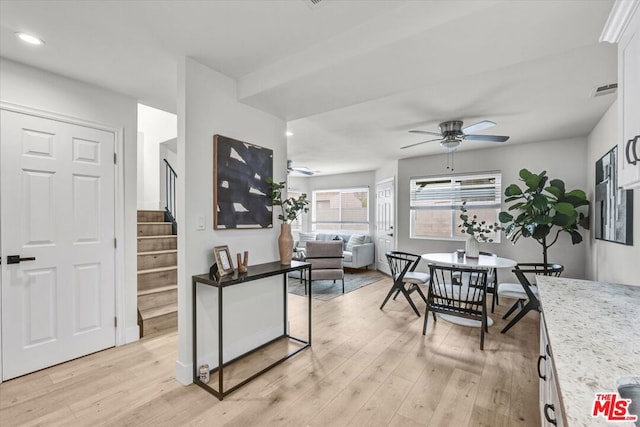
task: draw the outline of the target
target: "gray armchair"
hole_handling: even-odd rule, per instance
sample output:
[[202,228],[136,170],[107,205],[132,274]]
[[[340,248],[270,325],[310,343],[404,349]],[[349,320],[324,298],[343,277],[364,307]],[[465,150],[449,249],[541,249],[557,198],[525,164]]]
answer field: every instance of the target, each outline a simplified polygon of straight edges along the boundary
[[308,241],[306,244],[306,261],[311,263],[311,280],[334,280],[342,280],[342,292],[344,293],[343,247],[342,241]]

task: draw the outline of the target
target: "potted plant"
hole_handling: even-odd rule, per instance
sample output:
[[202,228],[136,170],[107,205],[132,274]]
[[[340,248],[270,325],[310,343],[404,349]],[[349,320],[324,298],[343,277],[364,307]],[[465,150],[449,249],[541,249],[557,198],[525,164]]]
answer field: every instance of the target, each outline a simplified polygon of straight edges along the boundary
[[286,190],[286,182],[274,182],[271,178],[267,178],[267,182],[271,189],[271,198],[273,207],[280,206],[281,213],[278,214],[278,219],[282,221],[280,235],[278,239],[278,244],[281,264],[290,264],[293,254],[293,237],[291,233],[291,223],[297,219],[303,213],[307,213],[309,201],[305,192],[296,198],[291,197],[283,199],[283,191]]
[[582,237],[579,231],[579,227],[588,228],[588,219],[587,215],[589,202],[584,191],[578,190],[566,191],[564,182],[559,179],[553,179],[549,181],[545,170],[538,174],[532,173],[526,169],[521,169],[519,175],[521,180],[524,184],[524,189],[516,184],[509,185],[505,190],[505,203],[514,202],[506,211],[500,212],[499,217],[500,222],[507,224],[504,228],[507,237],[514,243],[521,237],[531,237],[541,245],[544,265],[548,265],[548,249],[555,244],[562,232],[569,234],[573,245],[582,242]]
[[492,242],[493,240],[488,234],[502,230],[502,228],[496,221],[492,224],[485,221],[479,221],[477,215],[469,216],[466,206],[466,201],[464,201],[460,208],[461,213],[459,217],[463,222],[458,226],[463,234],[469,234],[465,247],[465,255],[470,258],[478,258],[479,254],[479,242]]

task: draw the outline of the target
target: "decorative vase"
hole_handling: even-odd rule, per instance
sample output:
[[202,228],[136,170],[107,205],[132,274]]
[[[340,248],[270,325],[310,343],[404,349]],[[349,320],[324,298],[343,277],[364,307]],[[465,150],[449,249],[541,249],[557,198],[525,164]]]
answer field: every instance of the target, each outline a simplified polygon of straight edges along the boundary
[[287,223],[283,223],[281,226],[281,230],[280,234],[278,238],[278,245],[281,265],[287,265],[291,264],[293,253],[293,246],[294,242],[293,237],[291,233],[291,225]]
[[466,241],[465,250],[465,254],[467,258],[478,258],[479,256],[479,243],[475,236],[470,236]]

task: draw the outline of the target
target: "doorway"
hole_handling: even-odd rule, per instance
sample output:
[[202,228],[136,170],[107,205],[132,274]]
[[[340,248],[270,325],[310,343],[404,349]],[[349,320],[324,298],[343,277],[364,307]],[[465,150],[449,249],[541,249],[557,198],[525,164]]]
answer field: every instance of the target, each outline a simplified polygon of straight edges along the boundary
[[375,236],[376,268],[381,271],[391,275],[385,254],[386,252],[395,250],[395,181],[393,177],[376,184],[376,219]]
[[0,225],[2,320],[2,379],[6,380],[113,346],[116,342],[115,271],[115,173],[114,158],[116,135],[110,131],[31,114],[1,109],[0,160],[2,168],[0,178]]

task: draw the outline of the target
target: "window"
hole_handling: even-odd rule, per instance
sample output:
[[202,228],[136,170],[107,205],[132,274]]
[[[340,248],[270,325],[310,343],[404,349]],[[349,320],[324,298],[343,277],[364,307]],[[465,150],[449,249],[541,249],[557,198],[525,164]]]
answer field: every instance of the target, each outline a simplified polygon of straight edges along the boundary
[[369,188],[356,188],[354,189],[343,189],[314,191],[312,199],[312,231],[356,231],[369,232]]
[[[501,172],[486,172],[484,173],[466,174],[412,178],[410,182],[410,238],[417,238],[452,240],[464,240],[467,236],[458,228],[461,203],[465,200],[469,215],[477,215],[480,220],[489,223],[498,222],[501,200]],[[492,233],[489,237],[496,242],[500,242],[500,233]]]

